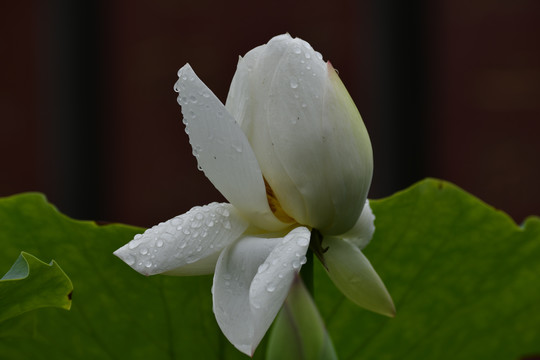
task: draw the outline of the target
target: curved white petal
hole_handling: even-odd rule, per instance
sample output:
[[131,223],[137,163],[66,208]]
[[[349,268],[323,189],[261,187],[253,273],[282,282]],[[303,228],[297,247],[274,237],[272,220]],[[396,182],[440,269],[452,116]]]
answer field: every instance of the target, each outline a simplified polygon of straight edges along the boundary
[[284,302],[294,278],[305,261],[305,255],[309,245],[310,231],[304,227],[299,227],[294,229],[284,237],[272,238],[249,236],[241,239],[223,251],[216,266],[213,288],[213,308],[218,324],[225,335],[236,348],[248,355],[252,355],[261,340]]
[[287,225],[278,220],[273,214],[268,204],[264,182],[258,162],[248,141],[242,130],[220,101],[211,91],[197,76],[190,66],[186,64],[178,72],[179,79],[175,85],[175,90],[179,93],[178,102],[182,107],[182,112],[194,154],[197,158],[200,167],[208,178],[230,203],[234,206],[255,225],[266,230],[274,231],[284,229]]
[[298,38],[294,39],[287,34],[274,37],[265,45],[249,52],[239,62],[227,99],[227,108],[240,124],[252,145],[263,173],[285,212],[298,222],[319,229],[323,234],[334,235],[343,233],[352,227],[360,214],[371,181],[372,169],[372,155],[369,137],[357,109],[333,68],[306,42]]
[[202,207],[195,207],[186,213],[155,226],[138,235],[131,241],[113,253],[134,269],[144,275],[152,275],[162,273],[181,276],[209,274],[213,272],[219,255],[224,248],[237,240],[248,226],[248,222],[239,215],[237,211],[231,204],[221,203],[212,203]]
[[369,204],[369,200],[366,200],[364,207],[361,214],[353,228],[344,234],[339,236],[348,240],[355,245],[361,250],[367,246],[371,240],[375,229],[374,221],[375,217],[371,209]]
[[328,274],[334,283],[346,297],[358,305],[372,311],[392,317],[395,315],[395,308],[391,298],[385,286],[380,278],[373,268],[369,261],[357,247],[346,240],[335,238],[324,238],[323,246],[328,247],[328,251],[324,255]]

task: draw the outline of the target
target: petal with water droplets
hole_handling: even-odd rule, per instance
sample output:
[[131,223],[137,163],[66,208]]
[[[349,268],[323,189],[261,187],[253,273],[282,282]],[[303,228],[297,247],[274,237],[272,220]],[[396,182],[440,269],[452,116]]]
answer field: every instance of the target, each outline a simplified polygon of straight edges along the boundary
[[248,226],[248,222],[241,217],[238,212],[232,205],[225,203],[212,203],[202,207],[195,207],[186,213],[155,226],[138,235],[131,241],[113,253],[137,271],[145,275],[151,275],[163,273],[177,276],[209,274],[213,273],[219,255],[224,248],[237,240]]
[[327,272],[334,283],[344,295],[358,305],[372,311],[392,317],[395,315],[395,308],[392,300],[385,286],[369,261],[361,251],[355,245],[344,239],[334,238],[324,238],[323,247],[328,247],[328,249],[324,254],[327,267]]
[[179,93],[178,102],[181,106],[187,133],[200,167],[208,178],[230,203],[234,206],[255,225],[264,229],[274,231],[283,229],[288,226],[277,219],[273,214],[268,204],[262,173],[254,153],[248,140],[240,127],[221,102],[197,76],[188,63],[187,64],[178,71],[179,79],[175,85],[175,90]]
[[261,340],[270,326],[286,298],[294,277],[299,271],[305,260],[305,255],[309,245],[310,231],[304,227],[297,227],[283,237],[269,238],[251,236],[245,237],[223,251],[216,266],[213,289],[213,305],[216,318],[221,329],[230,342],[238,349],[248,355],[252,355]]

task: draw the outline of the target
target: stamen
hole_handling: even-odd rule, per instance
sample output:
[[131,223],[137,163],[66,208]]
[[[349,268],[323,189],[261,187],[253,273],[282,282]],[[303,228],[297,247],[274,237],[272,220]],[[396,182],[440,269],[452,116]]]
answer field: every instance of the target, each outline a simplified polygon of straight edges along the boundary
[[282,208],[279,202],[272,189],[264,177],[263,178],[264,182],[267,196],[267,200],[270,208],[274,215],[280,220],[286,223],[291,223],[296,221],[288,215]]

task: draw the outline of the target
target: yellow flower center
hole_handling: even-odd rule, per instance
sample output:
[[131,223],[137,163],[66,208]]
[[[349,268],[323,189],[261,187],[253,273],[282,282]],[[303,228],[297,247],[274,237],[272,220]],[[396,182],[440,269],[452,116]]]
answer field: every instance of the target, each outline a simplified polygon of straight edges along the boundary
[[270,209],[277,218],[283,222],[288,223],[292,223],[297,222],[292,218],[284,211],[279,202],[272,189],[264,177],[263,178],[264,182],[266,191],[267,199]]

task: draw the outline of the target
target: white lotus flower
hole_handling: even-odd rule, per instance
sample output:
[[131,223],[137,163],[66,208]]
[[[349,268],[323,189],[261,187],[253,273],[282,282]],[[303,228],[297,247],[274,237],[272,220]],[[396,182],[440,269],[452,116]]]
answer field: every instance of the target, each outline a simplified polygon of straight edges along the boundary
[[197,76],[188,63],[178,71],[179,80],[175,85],[193,152],[206,176],[229,202],[196,207],[183,214],[149,229],[114,253],[141,274],[197,275],[214,273],[213,294],[213,309],[220,328],[233,345],[246,354],[252,355],[284,302],[294,278],[305,262],[312,230],[324,236],[321,244],[320,237],[313,237],[312,249],[323,259],[329,275],[339,289],[354,302],[373,311],[393,316],[394,306],[386,288],[361,250],[370,240],[374,231],[374,218],[366,198],[372,175],[372,157],[370,141],[359,113],[332,66],[306,42],[287,34],[275,37],[267,44],[253,49],[240,59],[225,106]]

